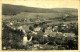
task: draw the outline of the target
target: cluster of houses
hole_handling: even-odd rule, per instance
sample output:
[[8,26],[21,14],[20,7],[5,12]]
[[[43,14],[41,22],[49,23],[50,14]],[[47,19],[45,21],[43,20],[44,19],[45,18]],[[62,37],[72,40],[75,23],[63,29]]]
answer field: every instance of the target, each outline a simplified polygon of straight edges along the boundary
[[[29,25],[28,27],[24,26],[26,27],[20,26],[19,26],[16,28],[11,26],[15,25],[14,24],[10,22],[8,25],[12,27],[11,28],[13,28],[15,31],[17,29],[21,31],[22,30],[24,34],[28,34],[27,33],[29,30],[31,34],[38,35],[40,31],[40,34],[44,36],[45,37],[52,36],[53,37],[58,36],[71,37],[75,37],[75,34],[73,33],[63,33],[58,31],[59,26],[57,25],[51,26],[45,25],[45,28],[42,26],[37,25],[37,26],[33,28],[33,31],[29,29]],[[64,28],[68,28],[68,26],[64,24],[60,26],[62,27],[60,28],[64,29]],[[26,29],[27,27],[27,31]],[[65,29],[65,30],[66,30],[67,29]],[[43,30],[44,30],[44,31],[43,32]]]
[[[24,46],[25,46],[27,42],[31,42],[33,38],[33,34],[34,36],[41,35],[44,37],[75,37],[75,34],[73,33],[63,33],[58,31],[58,28],[61,28],[57,25],[52,26],[46,25],[41,25],[43,26],[39,25],[41,26],[37,25],[35,28],[33,24],[33,30],[30,30],[29,27],[31,26],[25,26],[24,28],[24,25],[19,26],[15,27],[14,25],[15,24],[11,22],[6,25],[8,26],[15,31],[16,30],[22,31],[24,35],[22,41]],[[68,26],[63,24],[64,25],[61,25],[62,30],[63,29],[67,27],[68,29]],[[30,38],[28,40],[28,36],[29,34]],[[26,29],[27,29],[27,30],[26,31]]]
[[[54,36],[58,36],[71,37],[75,37],[75,34],[73,33],[66,33],[68,32],[64,33],[58,31],[59,26],[53,26],[55,27],[49,26],[46,28],[45,27],[45,32],[43,32],[43,36],[48,37],[49,36],[56,37]],[[39,26],[33,29],[35,30],[31,32],[34,34],[37,35],[39,34],[36,32],[39,32],[43,30],[43,27],[39,27]],[[68,28],[68,26],[66,25],[62,25],[62,29],[66,27]]]

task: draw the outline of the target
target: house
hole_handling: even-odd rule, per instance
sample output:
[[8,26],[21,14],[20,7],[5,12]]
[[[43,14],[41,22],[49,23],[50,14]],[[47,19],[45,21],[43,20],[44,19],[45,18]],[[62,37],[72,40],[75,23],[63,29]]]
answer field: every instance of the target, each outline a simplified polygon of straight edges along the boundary
[[33,35],[34,34],[37,35],[37,32],[31,31]]
[[63,36],[66,37],[75,37],[75,34],[73,33],[64,33]]
[[34,44],[34,48],[35,47],[41,46],[38,44]]
[[50,30],[46,29],[45,32],[45,34],[48,34],[52,33],[52,32],[51,28]]
[[22,30],[23,28],[24,27],[20,26],[16,29]]
[[48,26],[47,28],[48,30],[52,29],[52,26]]
[[17,29],[21,31],[23,31],[24,34],[26,34],[26,33],[22,26],[19,26]]
[[11,21],[9,25],[13,25],[13,23]]
[[50,36],[51,37],[55,37],[57,33],[58,32],[53,32],[49,33],[44,33],[44,35],[42,36],[46,37]]
[[52,29],[52,31],[58,31],[58,26],[54,26]]
[[50,25],[49,28],[48,26],[46,30],[45,28],[45,33],[48,34],[52,32],[52,27]]
[[49,34],[49,36],[54,37],[57,35],[57,32],[53,32]]
[[55,36],[59,38],[63,36],[63,33],[61,32],[57,32],[56,34],[57,35]]
[[38,27],[34,28],[34,31],[40,31],[41,29],[41,27]]
[[48,34],[44,33],[43,35],[44,37],[48,37]]

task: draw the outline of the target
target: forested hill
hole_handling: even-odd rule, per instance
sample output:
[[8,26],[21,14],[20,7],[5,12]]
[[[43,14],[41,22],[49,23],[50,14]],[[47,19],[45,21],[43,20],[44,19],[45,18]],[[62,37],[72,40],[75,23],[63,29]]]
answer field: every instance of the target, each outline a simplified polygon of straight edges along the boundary
[[71,8],[56,8],[48,9],[42,8],[30,7],[24,6],[14,5],[6,4],[2,4],[2,14],[5,15],[15,15],[20,13],[23,12],[36,13],[77,13],[79,11],[77,9]]

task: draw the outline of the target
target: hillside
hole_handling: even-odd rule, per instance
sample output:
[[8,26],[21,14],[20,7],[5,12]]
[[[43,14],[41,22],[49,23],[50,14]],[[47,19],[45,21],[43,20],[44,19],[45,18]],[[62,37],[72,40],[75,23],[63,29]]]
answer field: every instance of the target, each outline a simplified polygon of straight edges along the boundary
[[14,5],[6,4],[2,4],[2,14],[5,15],[14,15],[18,14],[22,12],[35,13],[64,13],[68,14],[73,13],[77,13],[79,11],[77,9],[71,8],[54,8],[50,9],[40,8],[31,7],[23,6]]

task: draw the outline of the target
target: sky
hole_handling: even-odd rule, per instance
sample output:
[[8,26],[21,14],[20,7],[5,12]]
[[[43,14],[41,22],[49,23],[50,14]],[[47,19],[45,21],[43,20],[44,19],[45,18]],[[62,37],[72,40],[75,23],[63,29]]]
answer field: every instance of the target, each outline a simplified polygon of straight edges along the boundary
[[2,0],[3,5],[4,4],[8,4],[19,5],[32,7],[43,8],[79,8],[79,1],[77,0]]

